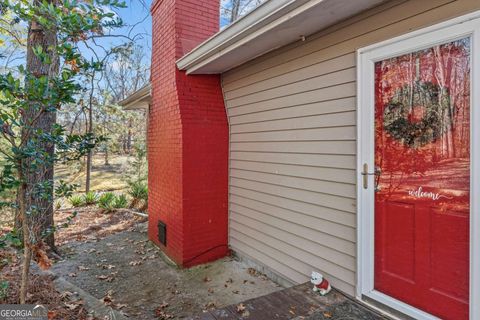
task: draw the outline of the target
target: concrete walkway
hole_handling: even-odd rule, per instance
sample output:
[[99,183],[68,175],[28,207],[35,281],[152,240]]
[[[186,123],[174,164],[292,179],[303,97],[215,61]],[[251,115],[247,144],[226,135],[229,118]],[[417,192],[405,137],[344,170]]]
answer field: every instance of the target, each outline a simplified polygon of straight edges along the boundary
[[388,319],[374,310],[365,306],[337,291],[333,290],[326,296],[323,297],[316,293],[312,292],[312,284],[306,283],[246,301],[242,303],[228,306],[224,308],[206,312],[190,318],[190,320],[217,320],[221,319],[230,320],[246,319],[259,320],[287,319],[324,320],[383,320]]
[[[255,272],[243,263],[232,258],[225,258],[215,262],[188,269],[180,269],[167,263],[158,249],[148,241],[146,233],[146,222],[124,231],[98,238],[94,234],[81,241],[73,241],[61,247],[65,259],[56,263],[51,269],[52,273],[84,291],[111,309],[116,310],[131,319],[180,319],[200,313],[204,310],[219,308],[283,289],[263,275]],[[104,312],[92,304],[98,315]],[[72,289],[59,288],[60,291],[80,291]]]

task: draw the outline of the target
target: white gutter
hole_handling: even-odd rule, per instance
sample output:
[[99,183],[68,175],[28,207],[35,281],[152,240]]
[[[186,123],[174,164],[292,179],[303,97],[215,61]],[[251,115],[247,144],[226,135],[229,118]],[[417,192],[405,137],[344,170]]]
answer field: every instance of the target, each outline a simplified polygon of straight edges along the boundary
[[[240,44],[241,39],[250,38],[260,31],[262,34],[265,30],[260,30],[275,20],[285,16],[286,13],[300,6],[310,0],[268,0],[248,14],[242,17],[205,41],[177,61],[177,65],[180,70],[187,70],[187,73],[193,73],[204,64],[208,63],[206,60],[210,58],[214,55],[220,53],[227,47],[234,44],[236,48]],[[204,61],[200,66],[199,61]],[[324,0],[318,0],[315,2],[320,2]]]
[[318,31],[388,0],[269,0],[229,26],[209,38],[177,61],[177,65],[180,70],[186,70],[187,74],[199,73],[221,73],[275,49],[300,40]]
[[147,84],[123,100],[118,102],[118,105],[122,106],[125,110],[129,110],[148,109],[148,106],[151,100],[151,85]]

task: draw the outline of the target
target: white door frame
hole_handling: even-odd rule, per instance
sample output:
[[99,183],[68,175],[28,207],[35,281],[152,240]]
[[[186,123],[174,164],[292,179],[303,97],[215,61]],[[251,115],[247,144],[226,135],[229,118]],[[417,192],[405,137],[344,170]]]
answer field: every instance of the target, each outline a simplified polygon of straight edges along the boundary
[[382,293],[374,289],[374,204],[373,177],[369,176],[369,188],[364,190],[362,180],[363,163],[367,163],[371,171],[374,167],[374,62],[431,47],[443,43],[470,36],[472,48],[471,57],[471,107],[470,130],[471,136],[470,145],[471,149],[470,190],[470,319],[480,319],[480,167],[480,10],[436,25],[357,50],[357,54],[357,179],[358,230],[357,235],[358,240],[357,253],[358,260],[357,279],[357,299],[368,297],[385,305],[417,319],[429,320],[438,318]]

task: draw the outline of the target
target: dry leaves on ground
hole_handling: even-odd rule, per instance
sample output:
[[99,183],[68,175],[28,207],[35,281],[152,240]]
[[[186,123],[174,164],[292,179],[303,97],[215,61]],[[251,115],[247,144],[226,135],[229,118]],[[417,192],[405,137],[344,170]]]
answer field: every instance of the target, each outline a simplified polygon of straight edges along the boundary
[[174,317],[174,315],[167,312],[166,309],[168,308],[169,304],[165,302],[163,302],[159,307],[155,309],[155,315],[158,319],[162,320],[173,319]]
[[[138,216],[127,209],[122,209],[110,214],[104,214],[99,209],[92,207],[75,210],[79,213],[74,217],[68,227],[59,229],[55,236],[57,246],[61,246],[70,242],[86,240],[90,240],[94,241],[105,236],[127,230],[135,226],[137,223],[146,221],[146,218]],[[75,209],[56,211],[55,216],[55,220],[57,224],[67,223]]]
[[142,264],[142,261],[136,260],[132,261],[130,261],[129,264],[131,266],[137,266]]
[[208,310],[215,309],[216,307],[216,306],[215,302],[209,302],[204,306],[204,310]]
[[[94,319],[89,317],[83,305],[83,301],[79,299],[76,295],[70,292],[59,292],[54,288],[53,278],[47,275],[43,275],[31,274],[27,297],[27,303],[32,304],[41,304],[47,307],[49,311],[49,319],[54,320],[81,320]],[[6,291],[6,295],[0,299],[0,304],[17,304],[19,301],[20,281],[21,273],[20,259],[15,251],[3,248],[0,252],[0,260],[8,259],[8,263],[0,266],[0,281],[4,281],[8,282],[8,287]]]

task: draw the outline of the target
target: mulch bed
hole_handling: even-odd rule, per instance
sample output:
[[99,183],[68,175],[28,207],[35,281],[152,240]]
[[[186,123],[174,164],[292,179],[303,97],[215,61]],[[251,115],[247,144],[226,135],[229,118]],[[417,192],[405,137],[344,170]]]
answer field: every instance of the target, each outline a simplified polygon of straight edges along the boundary
[[61,228],[55,235],[56,246],[61,246],[73,242],[93,240],[93,242],[106,236],[133,228],[137,223],[146,221],[148,219],[135,214],[130,210],[126,209],[122,209],[109,213],[105,213],[100,209],[93,207],[86,207],[76,209],[67,209],[56,212],[55,217],[56,223],[60,225],[64,223],[68,223],[68,219],[72,216],[74,212],[77,212],[76,216],[72,219],[67,228]]

